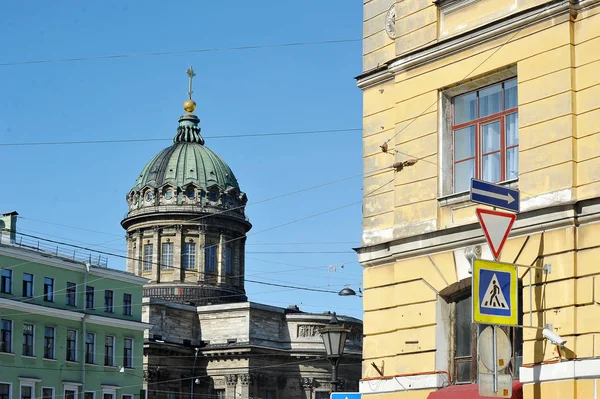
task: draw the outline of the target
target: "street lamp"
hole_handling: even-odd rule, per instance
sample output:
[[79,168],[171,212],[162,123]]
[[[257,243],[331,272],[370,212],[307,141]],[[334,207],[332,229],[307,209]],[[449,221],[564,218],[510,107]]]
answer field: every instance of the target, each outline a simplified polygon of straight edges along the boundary
[[346,339],[350,330],[339,324],[335,312],[334,312],[327,326],[320,329],[320,333],[322,337],[324,344],[328,360],[329,360],[332,366],[332,391],[337,391],[338,380],[337,377],[337,371],[340,359],[343,354]]

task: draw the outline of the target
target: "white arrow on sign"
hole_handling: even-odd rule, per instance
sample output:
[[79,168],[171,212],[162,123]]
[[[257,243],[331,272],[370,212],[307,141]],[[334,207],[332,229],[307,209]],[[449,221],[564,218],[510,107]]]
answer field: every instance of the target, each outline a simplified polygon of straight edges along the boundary
[[471,189],[474,194],[486,196],[492,198],[494,198],[507,201],[507,204],[511,204],[515,199],[508,193],[505,195],[500,194],[482,190],[478,189]]

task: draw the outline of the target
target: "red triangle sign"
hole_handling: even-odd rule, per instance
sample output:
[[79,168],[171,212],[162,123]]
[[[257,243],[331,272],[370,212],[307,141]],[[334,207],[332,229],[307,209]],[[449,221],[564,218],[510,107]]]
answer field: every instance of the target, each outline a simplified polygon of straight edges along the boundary
[[480,209],[476,209],[476,214],[484,233],[492,253],[497,261],[516,218],[516,214]]

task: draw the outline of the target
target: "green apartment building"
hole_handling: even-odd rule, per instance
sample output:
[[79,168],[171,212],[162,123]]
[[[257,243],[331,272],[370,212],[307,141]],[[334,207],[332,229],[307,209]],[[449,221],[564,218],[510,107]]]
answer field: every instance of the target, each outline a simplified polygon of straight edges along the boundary
[[50,243],[15,234],[16,213],[4,215],[0,222],[0,344],[0,399],[143,399],[143,337],[148,325],[141,322],[142,287],[146,280],[128,273],[107,268],[103,259],[97,256],[86,258],[82,253],[61,251],[55,244],[53,250]]

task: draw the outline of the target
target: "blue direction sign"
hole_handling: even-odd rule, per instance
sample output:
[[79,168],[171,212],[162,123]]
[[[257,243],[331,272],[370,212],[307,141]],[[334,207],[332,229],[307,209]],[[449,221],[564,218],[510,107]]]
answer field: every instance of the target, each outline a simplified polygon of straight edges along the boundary
[[363,394],[359,393],[346,393],[334,392],[336,393],[331,393],[330,399],[361,399]]
[[520,210],[520,195],[519,190],[513,189],[503,186],[475,179],[471,179],[471,185],[470,198],[472,202],[474,202],[490,206],[509,210],[518,213]]

